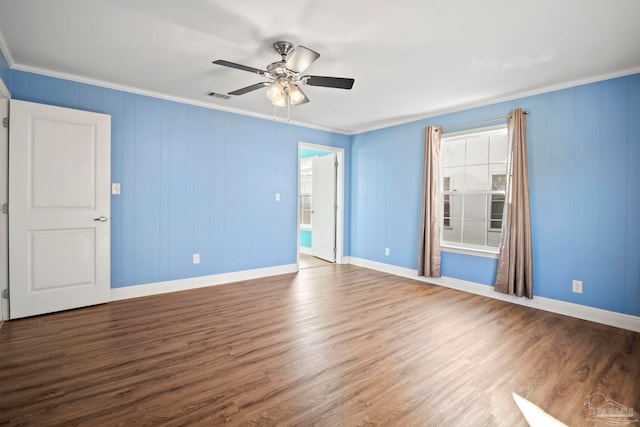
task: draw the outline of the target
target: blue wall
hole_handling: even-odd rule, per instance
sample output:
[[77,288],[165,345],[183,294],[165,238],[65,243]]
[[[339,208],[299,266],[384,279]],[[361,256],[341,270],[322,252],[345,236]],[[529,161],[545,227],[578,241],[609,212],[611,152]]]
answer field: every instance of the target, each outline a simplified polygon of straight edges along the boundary
[[9,89],[10,85],[10,69],[7,61],[1,49],[0,51],[0,80],[2,80],[6,88]]
[[332,152],[320,150],[311,149],[302,147],[300,153],[300,158],[305,158],[317,156],[324,156],[329,154]]
[[[527,133],[530,179],[533,239],[535,295],[640,316],[640,74],[543,94],[355,135],[352,139],[351,236],[351,256],[416,269],[420,213],[424,128],[428,125],[453,126],[505,115],[518,106],[529,111]],[[492,284],[495,276],[496,260],[444,252],[442,261],[444,275],[485,284]],[[584,281],[583,294],[574,294],[571,290],[572,278]],[[392,249],[389,257],[384,256],[384,247]]]
[[305,230],[301,229],[300,232],[300,246],[303,247],[307,248],[311,248],[312,242],[312,231],[310,230]]
[[[10,90],[12,98],[110,114],[112,118],[112,182],[121,182],[123,194],[112,197],[111,243],[112,288],[296,263],[297,151],[298,140],[344,148],[347,172],[350,161],[350,140],[349,136],[183,104],[10,69]],[[200,253],[201,263],[193,266],[191,258],[193,253]],[[282,194],[280,203],[273,200],[276,192]],[[344,253],[349,254],[349,240],[345,240]],[[346,200],[350,199],[348,178],[346,184]],[[348,216],[344,235],[349,236]]]

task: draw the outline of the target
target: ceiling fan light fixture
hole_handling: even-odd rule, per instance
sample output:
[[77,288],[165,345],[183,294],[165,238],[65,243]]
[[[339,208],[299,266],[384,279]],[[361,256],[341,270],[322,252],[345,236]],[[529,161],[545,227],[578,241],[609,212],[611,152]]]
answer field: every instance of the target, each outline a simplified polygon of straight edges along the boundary
[[286,93],[283,91],[278,93],[280,94],[272,100],[271,101],[274,106],[282,107],[286,107],[288,104],[288,99]]
[[284,88],[278,83],[276,82],[271,85],[267,91],[267,96],[270,101],[275,105],[277,105],[276,103],[284,99],[285,99],[286,96],[284,92]]
[[303,92],[295,85],[291,85],[288,89],[288,95],[290,99],[292,105],[297,105],[301,103],[305,100],[305,96]]
[[280,98],[272,102],[273,105],[279,107],[286,107],[287,105],[287,97],[284,93],[283,96]]

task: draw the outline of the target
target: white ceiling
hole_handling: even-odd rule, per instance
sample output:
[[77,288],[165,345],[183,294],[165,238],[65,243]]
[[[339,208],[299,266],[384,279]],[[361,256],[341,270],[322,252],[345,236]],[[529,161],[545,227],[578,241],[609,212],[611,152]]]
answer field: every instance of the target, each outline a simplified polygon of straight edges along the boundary
[[[270,45],[276,40],[287,40],[319,52],[322,56],[307,70],[307,74],[356,78],[352,91],[308,86],[303,89],[312,102],[291,108],[291,121],[349,134],[532,93],[640,71],[640,0],[320,0],[179,0],[0,0],[0,43],[12,68],[105,85],[269,118],[275,110],[266,98],[266,88],[224,101],[205,96],[208,91],[225,93],[265,80],[257,75],[212,64],[212,60],[223,59],[262,69],[279,58]],[[286,116],[286,108],[277,110],[278,117]]]

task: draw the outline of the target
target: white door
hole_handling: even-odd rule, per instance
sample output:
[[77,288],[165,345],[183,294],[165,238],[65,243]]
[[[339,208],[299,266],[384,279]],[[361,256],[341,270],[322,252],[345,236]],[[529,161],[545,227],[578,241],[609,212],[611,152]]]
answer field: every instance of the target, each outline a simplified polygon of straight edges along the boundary
[[[8,216],[3,211],[0,215],[0,291],[8,290]],[[4,205],[8,202],[7,195],[8,164],[8,128],[0,123],[0,205]],[[9,99],[5,92],[3,83],[0,79],[0,120],[8,118],[9,104]],[[9,319],[8,300],[0,296],[0,321]]]
[[319,157],[313,158],[312,175],[312,255],[321,258],[331,262],[335,262],[336,228],[336,157],[335,152],[331,154]]
[[110,163],[110,116],[106,115],[20,101],[10,100],[9,153],[9,309],[11,319],[108,302],[110,290]]

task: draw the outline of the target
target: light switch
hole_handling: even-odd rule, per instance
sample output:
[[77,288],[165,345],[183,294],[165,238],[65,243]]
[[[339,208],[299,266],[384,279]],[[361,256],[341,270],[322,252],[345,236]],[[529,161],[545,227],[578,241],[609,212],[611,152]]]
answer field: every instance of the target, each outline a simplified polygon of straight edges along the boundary
[[275,193],[275,201],[280,201],[280,193]]
[[112,187],[111,190],[113,195],[119,195],[120,193],[120,183],[112,183]]

